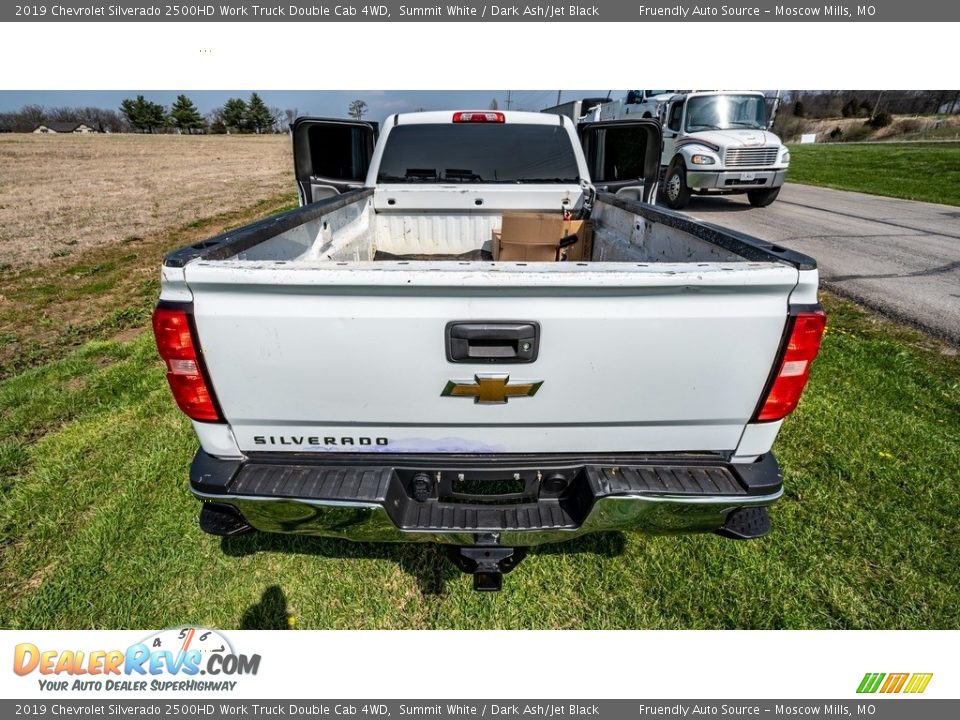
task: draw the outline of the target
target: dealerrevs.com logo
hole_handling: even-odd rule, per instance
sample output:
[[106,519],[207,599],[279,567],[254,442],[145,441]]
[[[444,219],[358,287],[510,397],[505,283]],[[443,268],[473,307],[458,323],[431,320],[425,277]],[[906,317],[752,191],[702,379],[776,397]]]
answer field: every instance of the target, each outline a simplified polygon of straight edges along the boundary
[[43,649],[31,643],[21,643],[14,648],[14,672],[21,677],[36,674],[40,689],[47,691],[112,691],[119,692],[166,691],[233,691],[238,683],[237,677],[257,675],[261,660],[260,654],[238,654],[223,634],[213,630],[194,627],[181,627],[162,631],[122,650]]

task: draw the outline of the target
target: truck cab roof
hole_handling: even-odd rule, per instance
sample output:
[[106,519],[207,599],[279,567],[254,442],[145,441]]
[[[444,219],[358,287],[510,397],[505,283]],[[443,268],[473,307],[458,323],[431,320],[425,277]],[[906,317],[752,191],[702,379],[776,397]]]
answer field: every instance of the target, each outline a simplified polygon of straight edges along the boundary
[[539,125],[562,125],[570,121],[562,116],[537,112],[464,109],[460,110],[424,111],[392,114],[384,122],[384,128],[401,125],[428,124],[452,124],[456,122],[501,123]]
[[682,98],[701,97],[723,95],[748,95],[761,97],[765,97],[763,92],[751,90],[712,90],[710,91],[694,91],[682,93],[678,93],[672,96],[671,100],[676,100]]

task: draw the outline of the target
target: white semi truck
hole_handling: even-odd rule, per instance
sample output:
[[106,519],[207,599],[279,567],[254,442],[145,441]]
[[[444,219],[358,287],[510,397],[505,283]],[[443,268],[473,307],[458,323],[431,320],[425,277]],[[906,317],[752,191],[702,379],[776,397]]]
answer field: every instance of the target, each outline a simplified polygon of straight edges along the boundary
[[746,194],[751,205],[765,208],[776,199],[785,180],[790,160],[790,153],[777,136],[768,130],[769,124],[767,98],[760,92],[711,91],[680,94],[672,96],[663,106],[663,149],[661,159],[662,192],[666,204],[673,209],[681,209],[687,206],[692,195],[725,194]]
[[[494,590],[528,547],[597,531],[712,532],[731,538],[758,538],[770,529],[767,508],[783,494],[781,473],[771,448],[784,419],[798,405],[826,320],[817,300],[817,264],[805,255],[651,205],[661,147],[660,124],[649,119],[577,125],[563,116],[520,112],[452,111],[393,115],[379,129],[361,121],[298,119],[292,130],[296,178],[303,206],[173,252],[164,260],[153,326],[174,398],[193,423],[200,445],[190,472],[190,489],[201,502],[200,528],[216,536],[261,531],[372,541],[442,542],[479,590]],[[492,244],[517,212],[548,226],[590,221],[594,240],[579,262],[494,260]]]

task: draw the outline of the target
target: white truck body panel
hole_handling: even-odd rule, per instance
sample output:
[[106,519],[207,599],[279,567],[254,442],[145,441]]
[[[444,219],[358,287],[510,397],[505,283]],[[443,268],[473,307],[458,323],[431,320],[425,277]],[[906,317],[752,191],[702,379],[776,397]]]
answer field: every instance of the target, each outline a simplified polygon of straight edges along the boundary
[[[796,283],[796,270],[773,264],[743,268],[669,266],[624,272],[619,263],[594,263],[589,271],[552,273],[547,267],[468,270],[442,263],[430,271],[406,270],[391,263],[351,263],[352,268],[241,267],[200,262],[187,268],[187,281],[194,292],[194,311],[214,389],[242,451],[290,450],[286,443],[256,443],[256,436],[319,436],[321,443],[304,443],[302,449],[344,452],[369,450],[366,446],[323,443],[330,436],[389,437],[389,445],[372,448],[388,452],[494,451],[499,452],[733,450],[754,410],[780,343],[788,296]],[[534,317],[542,326],[540,357],[534,365],[448,364],[443,351],[444,325],[451,320],[525,319]],[[513,381],[543,381],[536,398],[516,398],[503,405],[478,405],[469,398],[441,397],[440,392],[449,380],[466,381],[489,371],[508,372]]]
[[[634,91],[634,98],[627,97],[604,104],[596,108],[596,120],[604,121],[636,117],[659,118],[665,104],[673,95],[677,91],[667,90],[665,91]],[[635,102],[627,102],[632,98]]]

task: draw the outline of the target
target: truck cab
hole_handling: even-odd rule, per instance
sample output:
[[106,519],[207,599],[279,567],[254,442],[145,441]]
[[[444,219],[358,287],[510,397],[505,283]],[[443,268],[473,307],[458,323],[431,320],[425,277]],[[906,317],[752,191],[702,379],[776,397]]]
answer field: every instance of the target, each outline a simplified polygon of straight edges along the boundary
[[693,194],[746,194],[752,207],[766,207],[776,199],[785,180],[791,154],[777,136],[768,130],[769,124],[766,98],[762,93],[751,91],[713,91],[673,95],[665,105],[663,115],[663,146],[661,161],[664,200],[671,209],[685,208]]

